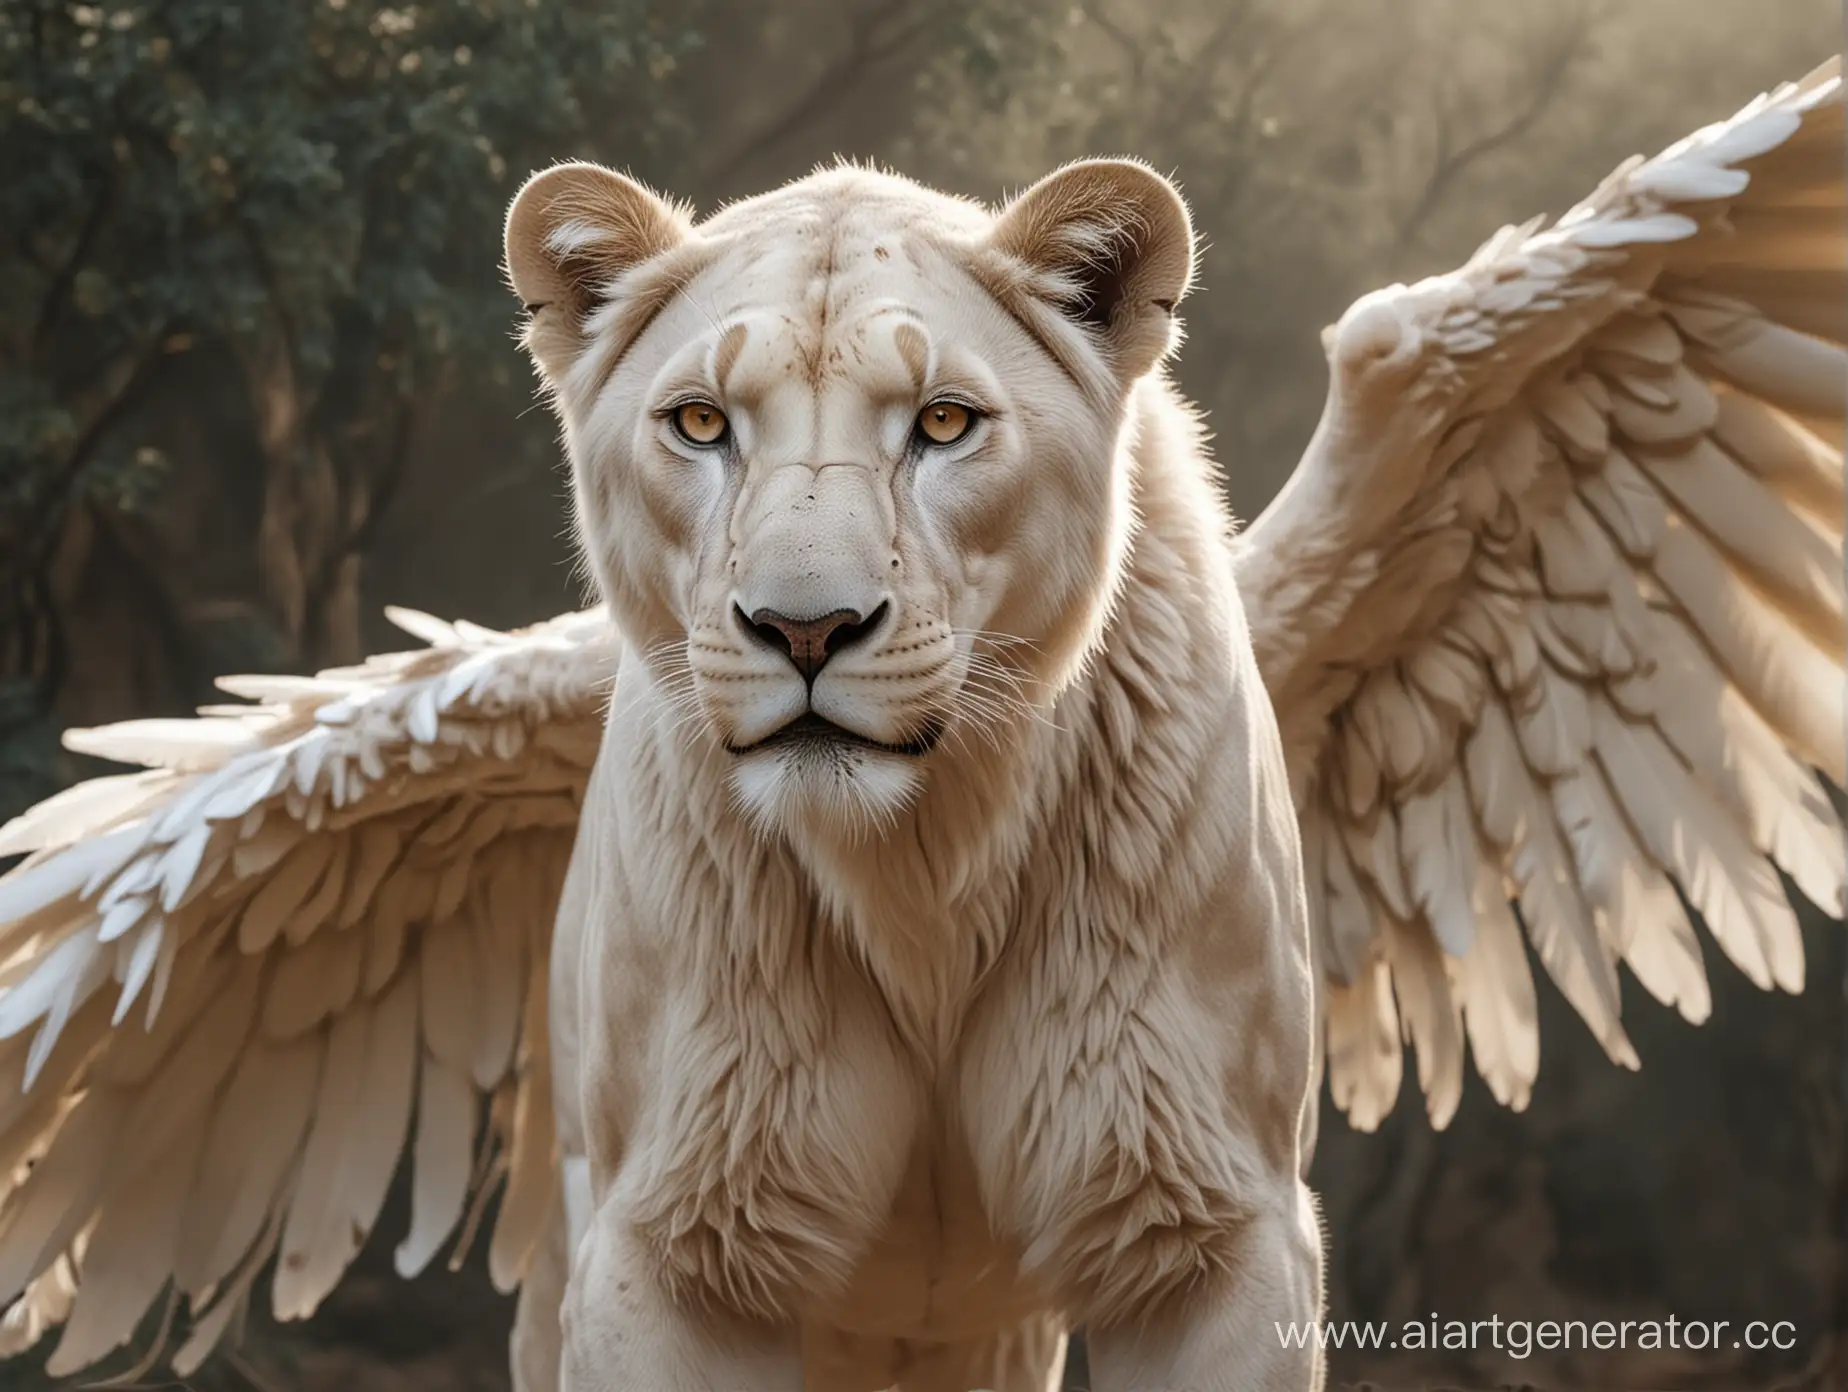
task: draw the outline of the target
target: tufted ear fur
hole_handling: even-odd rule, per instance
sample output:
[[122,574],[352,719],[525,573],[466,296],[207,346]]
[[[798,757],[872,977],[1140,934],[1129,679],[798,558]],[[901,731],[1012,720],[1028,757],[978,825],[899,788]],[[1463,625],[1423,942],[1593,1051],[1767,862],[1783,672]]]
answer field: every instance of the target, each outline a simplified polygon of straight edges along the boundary
[[995,248],[1036,273],[1039,294],[1054,301],[1064,315],[1094,333],[1120,383],[1127,385],[1150,371],[1174,346],[1174,309],[1190,286],[1194,268],[1194,245],[1189,213],[1176,187],[1146,166],[1129,160],[1099,159],[1072,163],[1041,180],[1012,201],[1000,215],[990,241]]
[[586,317],[624,274],[687,244],[691,215],[633,180],[597,165],[579,162],[561,164],[532,176],[512,201],[505,228],[506,265],[512,287],[533,318],[527,334],[527,346],[547,374],[556,375],[584,345],[581,335]]

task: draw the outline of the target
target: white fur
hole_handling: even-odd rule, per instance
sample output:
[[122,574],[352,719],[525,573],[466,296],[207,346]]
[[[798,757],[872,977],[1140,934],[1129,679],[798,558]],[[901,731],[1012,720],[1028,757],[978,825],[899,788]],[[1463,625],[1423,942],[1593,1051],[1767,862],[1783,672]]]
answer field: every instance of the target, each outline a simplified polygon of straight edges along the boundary
[[[1100,1387],[1314,1388],[1322,1376],[1314,1350],[1282,1350],[1269,1323],[1317,1317],[1321,1255],[1298,1142],[1310,1086],[1312,1005],[1300,855],[1277,731],[1257,676],[1223,542],[1230,526],[1191,414],[1158,376],[1192,264],[1187,217],[1171,187],[1135,165],[1097,164],[1062,171],[997,215],[892,177],[835,169],[740,205],[598,273],[617,288],[574,335],[541,314],[531,339],[567,430],[585,555],[629,643],[557,933],[567,963],[552,1005],[563,1134],[582,1134],[594,1207],[564,1302],[563,1388],[698,1388],[1039,1392],[1055,1384],[1068,1320],[1090,1325]],[[559,276],[542,210],[602,206],[626,227],[666,225],[637,185],[582,168],[540,176],[514,209],[508,247],[516,284]],[[806,681],[741,615],[845,612],[884,617]],[[848,742],[754,747],[807,711],[883,746],[939,735],[927,752],[891,753]],[[981,408],[976,429],[943,449],[915,447],[909,422],[943,396]],[[730,422],[725,449],[690,446],[668,421],[689,396],[716,404]],[[1065,317],[1080,301],[1109,310],[1097,326]]]

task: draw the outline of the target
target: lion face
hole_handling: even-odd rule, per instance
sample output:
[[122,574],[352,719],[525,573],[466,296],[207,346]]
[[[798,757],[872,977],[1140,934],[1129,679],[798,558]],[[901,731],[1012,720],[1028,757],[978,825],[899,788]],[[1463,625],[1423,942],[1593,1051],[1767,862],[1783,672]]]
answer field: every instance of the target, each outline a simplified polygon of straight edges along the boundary
[[573,465],[581,541],[611,608],[679,718],[723,749],[744,805],[772,825],[824,818],[862,826],[886,823],[925,787],[933,763],[975,756],[1052,703],[1100,636],[1132,525],[1123,435],[1129,394],[1169,348],[1172,310],[1191,273],[1191,231],[1173,188],[1138,165],[1100,161],[1056,173],[998,215],[893,177],[850,168],[826,171],[698,223],[631,182],[594,166],[566,165],[530,180],[509,216],[508,257],[515,288],[534,314],[527,342],[553,390]]

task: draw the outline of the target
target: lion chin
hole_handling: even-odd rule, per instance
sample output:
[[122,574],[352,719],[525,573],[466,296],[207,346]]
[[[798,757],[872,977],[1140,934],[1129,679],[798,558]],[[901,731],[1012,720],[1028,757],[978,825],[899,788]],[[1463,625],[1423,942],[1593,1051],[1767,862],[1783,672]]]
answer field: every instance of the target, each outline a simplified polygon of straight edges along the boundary
[[726,746],[734,761],[730,777],[741,811],[767,833],[817,827],[848,836],[876,835],[890,829],[921,793],[925,783],[924,760],[941,739],[942,726],[928,722],[919,734],[899,744],[878,741],[810,712],[745,747]]

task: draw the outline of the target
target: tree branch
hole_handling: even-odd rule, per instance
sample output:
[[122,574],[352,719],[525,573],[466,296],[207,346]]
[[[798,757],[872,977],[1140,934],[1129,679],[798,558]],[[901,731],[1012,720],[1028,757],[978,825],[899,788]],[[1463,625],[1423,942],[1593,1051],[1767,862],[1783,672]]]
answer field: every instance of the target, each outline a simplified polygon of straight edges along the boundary
[[48,710],[65,673],[67,654],[49,573],[65,534],[64,519],[85,469],[110,432],[152,383],[163,361],[164,329],[132,364],[88,422],[61,461],[25,504],[10,539],[10,556],[4,569],[14,631],[6,668],[31,682],[36,703]]
[[116,180],[105,170],[100,177],[100,187],[80,228],[70,253],[57,267],[48,286],[33,328],[30,343],[35,351],[43,348],[57,324],[74,281],[95,243],[114,201]]
[[414,402],[405,402],[395,416],[391,441],[386,451],[383,466],[376,474],[369,492],[365,516],[351,532],[343,549],[348,553],[364,553],[369,547],[382,517],[393,502],[406,474],[419,421]]
[[1144,77],[1147,56],[1145,46],[1135,37],[1106,15],[1100,5],[1086,5],[1080,7],[1083,14],[1097,29],[1123,52],[1130,64],[1130,78],[1133,83],[1140,84]]
[[133,582],[128,589],[154,629],[161,635],[159,647],[177,669],[183,685],[189,692],[209,686],[213,673],[205,669],[200,643],[188,618],[189,607],[183,584],[176,584],[174,559],[163,551],[140,523],[107,507],[94,506],[89,510],[102,542],[132,572]]
[[[1240,93],[1230,134],[1241,136],[1248,130],[1257,97],[1292,45],[1294,33],[1286,33],[1279,41],[1259,50],[1242,76]],[[1238,27],[1250,17],[1250,4],[1242,0],[1235,4],[1228,4],[1199,52],[1216,59],[1222,49],[1233,37]],[[1218,73],[1217,63],[1202,60],[1195,68],[1192,82],[1177,90],[1182,94],[1173,109],[1182,115],[1195,110],[1208,99]]]
[[54,532],[55,519],[61,514],[85,468],[110,431],[150,385],[164,359],[163,345],[176,328],[170,323],[157,331],[84,427],[38,497],[28,529],[44,550],[56,544],[43,539]]
[[1503,123],[1452,149],[1448,110],[1440,104],[1437,113],[1438,140],[1433,166],[1418,197],[1400,221],[1394,246],[1400,251],[1407,247],[1463,174],[1474,164],[1519,140],[1544,116],[1562,90],[1566,76],[1588,45],[1591,26],[1585,11],[1565,26],[1541,55],[1526,102]]
[[244,242],[254,268],[267,296],[277,325],[286,367],[289,391],[297,397],[294,420],[299,421],[304,413],[300,408],[299,396],[302,382],[302,367],[299,337],[292,312],[272,262],[257,230],[240,214],[237,223],[239,235]]
[[[709,170],[709,181],[722,186],[756,160],[816,120],[834,106],[865,74],[866,69],[890,56],[940,18],[942,13],[914,0],[888,0],[862,13],[852,26],[848,49],[823,69],[803,96]],[[877,32],[881,20],[889,17],[895,11],[910,10],[884,35]]]

